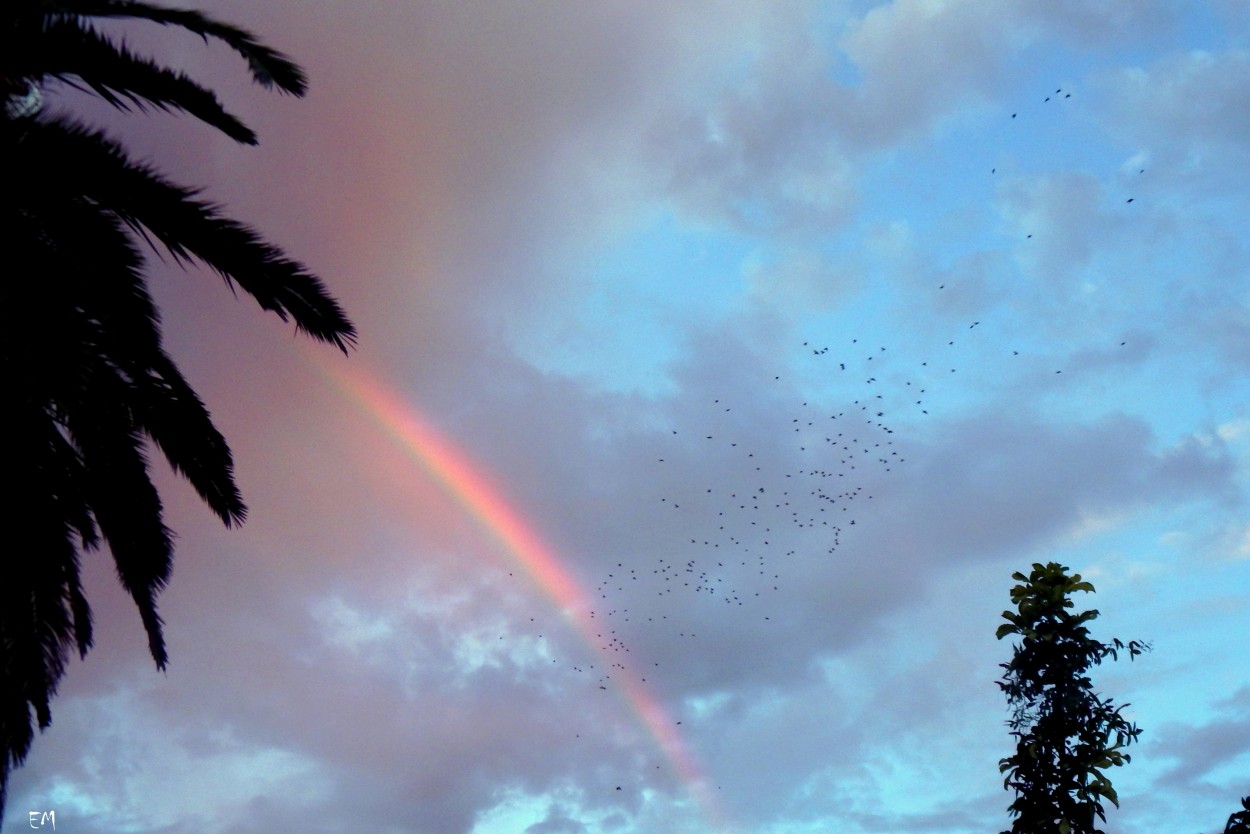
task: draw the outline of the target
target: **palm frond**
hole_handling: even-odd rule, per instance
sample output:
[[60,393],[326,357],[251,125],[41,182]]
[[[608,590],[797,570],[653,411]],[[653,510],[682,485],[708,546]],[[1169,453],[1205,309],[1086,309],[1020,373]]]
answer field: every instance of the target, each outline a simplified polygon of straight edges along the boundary
[[38,264],[40,280],[10,282],[0,293],[5,304],[26,313],[15,325],[13,350],[42,367],[42,373],[27,380],[30,385],[74,384],[80,368],[101,352],[145,355],[160,350],[159,315],[147,289],[142,272],[143,258],[119,220],[88,201],[73,198],[75,188],[54,172],[38,168],[47,160],[42,154],[25,155],[32,143],[23,143],[7,156],[15,164],[8,183],[28,195],[20,210],[5,214],[5,224],[15,232],[11,252],[23,263]]
[[25,140],[31,157],[45,156],[47,164],[74,183],[82,194],[136,230],[151,232],[175,258],[194,257],[252,296],[261,307],[295,323],[297,329],[319,340],[332,343],[346,354],[355,341],[356,331],[337,302],[328,294],[320,280],[243,224],[220,215],[218,206],[196,199],[196,191],[172,184],[150,167],[130,161],[122,148],[103,134],[59,119],[30,125]]
[[204,121],[242,142],[255,143],[255,135],[205,87],[130,51],[92,27],[92,19],[127,18],[174,26],[223,43],[245,58],[256,83],[299,96],[307,91],[305,73],[286,56],[258,42],[251,33],[196,11],[172,9],[136,0],[11,0],[0,26],[0,154],[6,164],[5,187],[0,190],[0,226],[6,229],[6,253],[16,268],[0,290],[8,325],[0,331],[0,366],[12,392],[6,412],[16,442],[5,461],[12,488],[0,510],[31,552],[0,561],[0,808],[3,818],[9,772],[25,760],[36,729],[51,722],[50,706],[72,648],[84,657],[92,643],[91,611],[81,585],[80,556],[107,544],[121,582],[139,609],[154,662],[163,669],[168,661],[156,599],[172,572],[173,536],[164,523],[161,499],[149,476],[148,444],[155,445],[227,525],[242,522],[246,511],[233,478],[231,453],[201,401],[161,347],[160,320],[145,283],[139,239],[179,261],[199,260],[301,331],[348,351],[356,330],[316,277],[248,227],[222,216],[218,208],[129,159],[118,143],[39,108],[39,82],[53,78],[94,93],[120,109],[181,111]]
[[[188,479],[208,505],[228,526],[243,522],[247,511],[234,481],[232,459],[228,444],[212,423],[207,409],[160,346],[159,320],[140,272],[141,260],[118,221],[94,206],[56,203],[55,222],[34,237],[48,241],[39,257],[59,278],[52,287],[40,281],[22,296],[4,299],[33,312],[32,326],[23,338],[30,387],[48,388],[56,380],[72,379],[101,362],[126,379],[125,401],[133,413],[135,423],[164,453],[174,470]],[[82,386],[70,386],[70,390],[48,390],[45,394],[62,412],[92,405],[78,402],[73,394]],[[59,230],[74,229],[73,239],[53,243]],[[76,353],[57,359],[68,347]]]
[[156,611],[155,598],[168,582],[172,566],[173,546],[172,533],[163,523],[163,507],[158,493],[151,481],[142,435],[124,404],[124,381],[101,371],[88,380],[88,395],[96,404],[90,412],[68,414],[67,427],[76,446],[81,450],[87,474],[88,497],[94,515],[114,560],[119,580],[136,604],[148,637],[150,653],[159,668],[164,669],[167,659],[160,619]]
[[51,724],[50,702],[64,673],[69,648],[75,644],[82,655],[91,645],[91,613],[81,592],[76,531],[82,526],[74,476],[63,480],[62,468],[81,470],[75,454],[66,455],[65,441],[40,407],[23,397],[9,407],[10,430],[23,440],[10,449],[4,473],[10,481],[9,496],[2,505],[6,523],[23,532],[22,548],[0,563],[0,665],[5,675],[5,686],[0,688],[0,742],[5,746],[0,765],[0,803],[5,795],[9,768],[22,764],[31,747],[36,723],[41,730]]
[[[27,477],[51,499],[64,528],[81,530],[84,548],[107,541],[121,581],[140,609],[154,660],[161,667],[167,661],[154,597],[169,578],[173,541],[163,522],[161,502],[149,476],[143,428],[136,416],[134,382],[154,363],[168,362],[160,348],[156,317],[138,271],[141,260],[119,221],[95,205],[57,201],[54,188],[47,196],[58,209],[35,202],[35,217],[27,217],[26,229],[53,221],[35,235],[53,280],[18,282],[4,300],[30,310],[30,321],[5,334],[5,360],[17,379],[21,399],[45,424],[41,430],[54,454],[28,468]],[[85,629],[77,634],[80,651],[90,644],[89,613],[75,574],[70,572],[59,586],[76,628],[80,621]]]
[[89,26],[62,18],[49,20],[40,39],[18,45],[17,53],[6,59],[13,72],[28,78],[52,77],[71,82],[76,78],[110,104],[124,110],[132,106],[142,109],[150,105],[163,110],[176,110],[189,113],[241,143],[256,145],[257,135],[236,117],[227,112],[214,94],[183,74],[166,69],[145,58],[134,55],[122,44],[116,44]]
[[152,4],[130,0],[50,0],[44,3],[45,14],[79,17],[141,19],[160,24],[177,26],[200,36],[207,41],[210,37],[221,41],[245,59],[254,80],[265,88],[272,88],[301,97],[307,91],[307,79],[303,70],[284,54],[263,44],[251,33],[234,25],[222,22],[195,10],[172,9]]
[[205,406],[169,358],[162,352],[150,366],[135,374],[133,381],[133,404],[136,422],[164,453],[172,468],[190,481],[200,496],[228,527],[245,521],[247,511],[233,477],[232,455],[226,441],[213,424]]

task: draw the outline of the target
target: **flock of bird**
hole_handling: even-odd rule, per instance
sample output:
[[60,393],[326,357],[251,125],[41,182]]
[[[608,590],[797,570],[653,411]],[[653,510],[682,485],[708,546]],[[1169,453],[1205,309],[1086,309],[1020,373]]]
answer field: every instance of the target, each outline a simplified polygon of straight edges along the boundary
[[[656,530],[674,531],[670,546],[609,568],[595,585],[591,618],[597,625],[600,656],[572,668],[596,677],[595,686],[607,691],[615,674],[628,671],[646,681],[644,668],[629,669],[630,636],[645,628],[659,629],[658,640],[687,640],[699,637],[688,614],[690,607],[713,602],[742,609],[762,625],[777,615],[768,602],[786,583],[803,579],[786,571],[802,547],[834,554],[863,521],[878,489],[906,465],[906,431],[929,416],[941,392],[969,354],[958,349],[971,343],[974,356],[982,322],[977,318],[956,326],[922,359],[879,339],[838,337],[796,343],[783,371],[764,377],[757,388],[708,398],[701,422],[671,426],[656,446],[653,482],[663,488],[654,496]],[[822,393],[804,399],[795,392],[811,389],[785,377],[800,368],[806,384],[817,379]],[[1072,96],[1059,87],[1042,102],[1048,106]],[[949,280],[931,287],[934,295],[956,291]],[[1026,348],[1010,349],[1010,356],[1025,362]],[[658,660],[637,660],[638,665],[654,668]],[[1062,374],[1064,368],[1050,368],[1045,373]]]
[[[597,634],[608,663],[576,668],[599,673],[597,685],[605,690],[613,674],[628,668],[620,658],[632,651],[623,635],[626,623],[643,621],[664,628],[669,639],[697,639],[698,633],[674,624],[688,619],[678,615],[701,600],[749,610],[762,624],[775,619],[769,600],[788,579],[787,564],[799,555],[796,546],[817,547],[832,555],[862,518],[861,511],[873,501],[875,488],[907,462],[903,443],[896,441],[895,416],[910,421],[928,415],[930,391],[957,368],[928,360],[910,363],[910,369],[885,346],[852,338],[836,348],[809,340],[797,348],[795,359],[808,358],[807,375],[824,379],[833,396],[795,400],[788,408],[781,403],[793,389],[782,373],[763,380],[777,390],[776,396],[752,391],[712,398],[697,429],[670,428],[654,462],[654,483],[673,488],[654,497],[657,507],[677,520],[656,518],[657,527],[676,531],[670,548],[635,565],[619,562],[597,583],[592,617],[603,629]],[[691,476],[707,473],[701,483]]]

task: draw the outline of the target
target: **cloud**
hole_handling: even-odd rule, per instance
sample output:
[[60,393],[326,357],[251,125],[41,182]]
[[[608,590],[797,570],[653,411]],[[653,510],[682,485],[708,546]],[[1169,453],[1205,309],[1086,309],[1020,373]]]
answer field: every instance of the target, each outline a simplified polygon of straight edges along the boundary
[[[1085,168],[1020,167],[966,193],[975,206],[944,214],[944,188],[917,173],[932,205],[892,181],[905,168],[966,128],[984,140],[985,110],[1006,109],[1037,53],[1104,55],[1164,39],[1165,3],[987,3],[903,1],[871,4],[848,24],[817,7],[528,4],[223,6],[221,15],[267,33],[310,68],[314,86],[307,102],[242,98],[261,130],[261,148],[243,153],[162,125],[143,141],[323,274],[362,326],[361,350],[349,360],[296,348],[287,331],[222,292],[214,277],[154,271],[171,343],[233,444],[253,516],[241,531],[222,532],[191,491],[162,474],[172,525],[181,535],[174,582],[161,599],[174,660],[166,677],[153,676],[136,617],[103,559],[89,562],[98,647],[71,672],[13,796],[57,798],[86,827],[237,832],[360,826],[455,834],[520,808],[531,833],[701,829],[700,809],[618,683],[641,678],[732,814],[761,828],[972,831],[1003,815],[994,766],[1001,725],[992,677],[1002,649],[991,637],[1010,571],[1056,551],[1109,565],[1111,548],[1157,543],[1150,519],[1199,539],[1218,526],[1225,553],[1246,550],[1236,415],[1245,303],[1226,283],[1246,260],[1235,225],[1191,222],[1186,158],[1234,160],[1241,56],[1212,50],[1108,74],[1081,117],[1129,136]],[[467,454],[589,593],[599,631],[586,635],[370,413],[327,382],[327,363],[376,374]],[[619,274],[599,319],[579,319],[601,276],[596,268],[660,218],[727,251],[724,270],[687,281],[681,265],[659,263],[644,292]],[[609,329],[621,361],[655,367],[656,384],[610,388],[555,362],[540,368],[512,350],[537,320],[590,340]],[[1237,757],[1239,715],[1229,706],[1226,736],[1203,724],[1167,730],[1168,786],[1219,783]],[[1152,598],[1185,550],[1171,547],[1131,587]],[[660,360],[618,308],[618,301],[672,343]],[[917,787],[948,783],[959,804]],[[198,763],[223,774],[217,786],[203,786]]]
[[[865,145],[878,146],[917,136],[954,110],[955,106],[985,95],[1000,83],[1008,42],[1004,36],[1014,23],[1012,10],[1005,6],[987,6],[973,2],[932,2],[928,0],[900,0],[875,6],[849,26],[839,43],[862,80],[856,100],[855,124]],[[939,86],[932,83],[936,77],[944,80]]]
[[1153,153],[1161,156],[1169,163],[1191,172],[1204,167],[1212,185],[1222,176],[1214,167],[1227,171],[1226,165],[1244,155],[1248,123],[1246,108],[1250,95],[1250,54],[1242,50],[1213,51],[1197,49],[1182,53],[1172,53],[1147,66],[1122,68],[1106,79],[1117,119],[1130,136],[1141,137]]
[[1160,788],[1184,787],[1191,790],[1205,790],[1215,788],[1239,790],[1245,785],[1229,772],[1236,770],[1235,764],[1250,756],[1250,688],[1243,688],[1213,705],[1215,714],[1211,720],[1198,724],[1168,724],[1159,729],[1159,740],[1153,744],[1151,755],[1176,762],[1157,777],[1154,783]]
[[547,816],[542,820],[525,828],[524,834],[584,834],[588,830],[584,824],[566,815],[564,811],[553,805],[548,809]]
[[778,305],[792,313],[834,310],[860,289],[862,281],[854,272],[841,266],[828,257],[810,250],[797,249],[786,253],[777,263],[750,262],[745,269],[746,280],[753,293],[769,303]]

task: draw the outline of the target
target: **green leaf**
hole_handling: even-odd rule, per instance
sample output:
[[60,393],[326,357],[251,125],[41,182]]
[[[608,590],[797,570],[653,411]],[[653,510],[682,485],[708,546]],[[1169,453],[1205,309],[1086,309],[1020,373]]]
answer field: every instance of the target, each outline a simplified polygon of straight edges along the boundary
[[998,684],[1007,697],[1014,717],[1007,722],[1017,743],[1014,757],[1000,760],[1000,773],[1007,774],[1003,785],[1017,794],[1008,810],[1018,821],[1013,831],[1031,834],[1092,834],[1095,818],[1105,819],[1102,806],[1104,797],[1118,806],[1118,796],[1102,769],[1125,764],[1130,758],[1117,748],[1136,740],[1137,729],[1123,719],[1112,700],[1099,697],[1089,671],[1106,660],[1115,660],[1126,644],[1119,640],[1099,642],[1085,625],[1099,617],[1098,610],[1076,611],[1072,598],[1075,593],[1092,593],[1094,586],[1054,561],[1046,565],[1035,564],[1027,584],[1011,588],[1011,599],[1019,613],[1005,612],[995,631],[998,640],[1012,633],[1022,637],[1013,647],[1011,662],[1000,666],[1006,671]]

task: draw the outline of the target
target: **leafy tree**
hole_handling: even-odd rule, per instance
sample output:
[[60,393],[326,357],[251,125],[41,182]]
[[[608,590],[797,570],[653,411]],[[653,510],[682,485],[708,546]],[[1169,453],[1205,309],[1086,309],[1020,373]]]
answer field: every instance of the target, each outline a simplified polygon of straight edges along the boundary
[[1250,834],[1250,795],[1241,799],[1242,811],[1235,812],[1229,817],[1223,834]]
[[168,660],[155,599],[170,577],[173,551],[171,531],[163,524],[161,500],[149,476],[147,453],[155,445],[227,526],[243,522],[246,510],[234,481],[231,454],[201,401],[162,348],[159,316],[145,285],[141,245],[160,246],[178,262],[199,261],[300,331],[347,351],[355,340],[355,329],[318,279],[272,244],[148,166],[134,162],[113,138],[43,108],[44,90],[55,81],[95,94],[120,109],[183,111],[243,143],[255,144],[255,133],[222,107],[214,93],[182,74],[160,66],[97,31],[93,19],[128,18],[169,25],[222,42],[244,58],[257,84],[299,96],[307,86],[301,69],[245,31],[197,12],[123,0],[7,0],[0,14],[0,160],[3,164],[0,210],[7,274],[0,291],[5,324],[0,337],[10,442],[5,458],[10,498],[4,502],[6,528],[18,542],[0,564],[0,818],[10,769],[23,763],[38,727],[50,725],[50,706],[71,648],[84,657],[92,644],[91,613],[80,582],[79,553],[108,546],[120,581],[138,607],[155,664],[163,670]]
[[1150,647],[1134,640],[1126,645],[1116,638],[1108,645],[1093,639],[1084,625],[1098,616],[1096,609],[1074,614],[1072,595],[1078,592],[1094,593],[1095,588],[1078,574],[1068,575],[1066,567],[1054,562],[1045,565],[1035,563],[1029,576],[1016,572],[1010,600],[1018,609],[1002,613],[1007,622],[998,628],[996,637],[1019,636],[1010,664],[1000,664],[1007,672],[998,684],[1005,693],[1013,712],[1008,724],[1018,744],[1014,755],[1000,760],[1000,772],[1005,773],[1004,787],[1017,792],[1008,812],[1015,818],[1009,834],[1102,834],[1094,819],[1105,820],[1102,802],[1105,798],[1118,806],[1118,797],[1104,770],[1131,761],[1123,749],[1136,740],[1141,731],[1120,714],[1128,704],[1119,706],[1095,693],[1088,669],[1127,648],[1131,659]]

